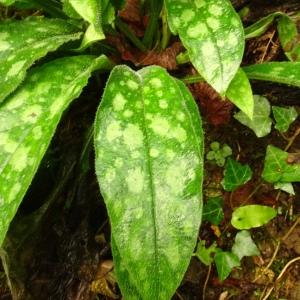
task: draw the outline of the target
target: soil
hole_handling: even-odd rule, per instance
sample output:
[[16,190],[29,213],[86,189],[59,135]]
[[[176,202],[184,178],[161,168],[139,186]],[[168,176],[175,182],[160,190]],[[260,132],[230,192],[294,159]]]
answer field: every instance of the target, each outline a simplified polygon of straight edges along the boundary
[[[2,254],[4,265],[0,277],[0,300],[9,299],[32,300],[42,299],[68,300],[122,299],[113,274],[113,265],[110,244],[110,226],[105,206],[95,178],[93,144],[90,136],[95,113],[107,78],[97,76],[92,78],[80,97],[65,114],[34,180],[10,228]],[[279,299],[300,300],[300,261],[292,262],[281,276],[281,271],[294,259],[300,257],[300,224],[296,223],[300,213],[300,184],[294,184],[296,195],[292,196],[274,189],[272,185],[262,182],[261,178],[266,146],[270,144],[283,148],[287,145],[287,139],[293,137],[300,125],[300,119],[295,122],[284,136],[274,129],[268,136],[258,139],[252,131],[235,120],[232,116],[236,109],[229,103],[223,100],[205,83],[188,85],[198,104],[204,123],[206,153],[211,142],[216,141],[228,144],[233,150],[234,158],[250,165],[254,175],[251,181],[231,194],[222,190],[223,169],[208,161],[205,165],[204,203],[209,196],[218,194],[223,196],[225,218],[219,226],[213,226],[208,222],[203,222],[199,232],[199,239],[206,241],[207,246],[214,242],[225,251],[231,248],[236,231],[229,223],[233,209],[243,204],[255,203],[280,208],[281,213],[267,225],[251,230],[251,234],[260,251],[260,256],[243,258],[240,268],[234,269],[229,278],[221,282],[218,278],[215,266],[207,267],[193,256],[184,278],[173,299],[183,300],[225,300],[266,299],[266,293],[272,289],[269,299]],[[126,63],[137,68],[144,65],[159,64],[169,69],[172,74],[180,77],[193,74],[194,70],[190,64],[178,66],[175,59],[183,46],[173,37],[167,50],[162,52],[153,49],[143,54],[121,33],[116,36],[111,36],[104,42],[115,49],[113,59],[118,63]],[[274,26],[261,36],[247,41],[243,65],[274,60],[285,60]],[[231,2],[238,10],[249,4],[250,12],[244,20],[247,26],[273,11],[296,12],[300,10],[300,1],[249,1],[237,0]],[[253,93],[265,96],[273,104],[285,106],[292,105],[299,109],[300,89],[272,83],[252,81]],[[138,1],[129,1],[131,10],[123,11],[120,16],[138,36],[142,36],[147,24],[147,16],[139,15]],[[298,154],[300,147],[300,138],[296,137],[288,151]],[[6,11],[7,16],[24,17],[17,11]],[[4,274],[4,267],[10,275],[8,284]],[[11,295],[8,285],[13,289]]]

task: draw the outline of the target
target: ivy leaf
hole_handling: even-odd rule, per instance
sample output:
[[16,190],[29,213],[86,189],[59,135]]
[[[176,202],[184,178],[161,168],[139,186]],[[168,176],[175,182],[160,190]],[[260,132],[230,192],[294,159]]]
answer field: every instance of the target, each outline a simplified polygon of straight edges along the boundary
[[198,110],[192,96],[183,83],[171,77],[164,69],[154,66],[145,68],[136,72],[125,66],[117,66],[111,73],[96,117],[95,132],[96,169],[101,191],[109,213],[114,241],[113,256],[118,255],[115,266],[118,282],[124,298],[129,298],[134,288],[142,299],[170,299],[180,283],[188,265],[196,243],[201,216],[203,165],[203,134]]
[[192,63],[203,78],[219,93],[224,96],[229,85],[237,72],[241,62],[244,50],[244,32],[242,23],[238,15],[228,0],[200,0],[196,1],[192,0],[183,1],[179,0],[166,0],[166,5],[168,16],[168,22],[171,30],[174,34],[178,34],[183,44],[188,51],[189,56]]
[[218,249],[215,241],[211,246],[210,245],[207,249],[205,246],[205,242],[204,240],[200,240],[198,243],[196,253],[195,251],[195,256],[204,264],[207,266],[211,265],[214,259],[212,256],[212,254],[216,253],[217,249]]
[[283,13],[279,12],[275,12],[261,19],[255,23],[245,28],[245,39],[255,38],[256,37],[260,36],[266,32],[266,31],[270,26],[273,22],[276,17],[279,16],[283,15]]
[[286,108],[277,106],[272,106],[272,110],[276,123],[275,128],[281,132],[286,132],[289,128],[290,125],[297,119],[298,115],[297,111],[294,107],[290,107]]
[[279,18],[278,23],[278,32],[281,45],[288,59],[292,61],[299,61],[300,59],[300,50],[299,37],[298,33],[297,26],[293,20],[288,16],[287,15],[283,15]]
[[240,263],[239,259],[234,253],[230,252],[226,252],[219,250],[215,255],[214,259],[217,268],[218,276],[221,281],[225,280],[229,275],[233,268],[236,267],[240,266]]
[[223,188],[227,191],[233,191],[250,180],[252,176],[252,172],[250,167],[248,166],[250,165],[243,165],[236,161],[230,158],[228,158],[226,164],[224,172],[224,178],[222,182]]
[[234,118],[238,120],[239,122],[248,127],[254,131],[257,137],[263,137],[270,133],[272,124],[272,119],[271,121],[270,115],[271,107],[268,100],[264,97],[256,95],[254,95],[254,112],[252,121],[244,112],[239,112],[234,115]]
[[295,195],[295,193],[292,183],[286,183],[276,182],[274,185],[274,189],[279,189],[291,195]]
[[232,248],[232,252],[241,260],[244,256],[255,256],[260,255],[260,254],[259,250],[256,245],[252,239],[250,234],[249,231],[244,230],[237,233],[234,244]]
[[96,0],[84,0],[86,1],[78,0],[66,0],[82,18],[90,24],[85,34],[79,50],[82,50],[86,48],[91,44],[96,41],[100,40],[105,39],[105,36],[102,29],[102,1]]
[[240,230],[249,229],[262,226],[263,225],[267,223],[277,215],[277,211],[272,208],[268,206],[258,205],[248,205],[237,208],[234,212],[233,211],[231,222],[232,226]]
[[251,119],[253,118],[254,104],[253,94],[252,91],[250,83],[244,71],[240,68],[230,84],[226,94],[227,98],[234,104],[243,112],[244,112],[247,117]]
[[293,86],[300,87],[300,62],[267,62],[269,63],[264,63],[251,65],[243,68],[249,79],[262,80],[267,81],[271,81],[285,84]]
[[289,154],[286,152],[276,147],[269,145],[267,148],[266,154],[262,176],[264,180],[271,183],[275,183],[279,182],[284,183],[296,182],[300,182],[300,163],[291,164],[287,163]]
[[0,103],[22,82],[26,74],[26,70],[38,59],[46,55],[48,52],[56,50],[60,46],[69,41],[79,39],[81,35],[79,29],[70,24],[66,21],[58,19],[51,19],[36,17],[20,21],[10,21],[0,23]]
[[77,56],[58,59],[30,71],[23,84],[10,96],[6,100],[0,107],[0,204],[1,208],[0,213],[0,246],[2,243],[9,225],[16,212],[19,205],[25,193],[28,188],[55,131],[56,127],[63,112],[72,100],[79,96],[83,87],[85,86],[92,71],[97,68],[108,64],[105,57],[96,58],[92,56]]
[[213,197],[207,199],[207,203],[204,205],[203,210],[203,215],[202,213],[203,220],[204,220],[208,221],[214,225],[219,225],[222,220],[224,219],[223,204],[223,199],[220,197]]

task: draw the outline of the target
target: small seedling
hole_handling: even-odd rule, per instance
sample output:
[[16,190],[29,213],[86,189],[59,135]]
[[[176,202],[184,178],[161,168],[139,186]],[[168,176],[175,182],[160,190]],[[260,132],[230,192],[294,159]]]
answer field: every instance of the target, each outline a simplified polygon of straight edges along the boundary
[[226,158],[231,155],[232,155],[232,151],[231,147],[226,144],[225,144],[221,147],[219,142],[213,142],[210,144],[210,148],[211,150],[207,153],[206,158],[207,160],[214,161],[219,167],[223,167],[225,164]]

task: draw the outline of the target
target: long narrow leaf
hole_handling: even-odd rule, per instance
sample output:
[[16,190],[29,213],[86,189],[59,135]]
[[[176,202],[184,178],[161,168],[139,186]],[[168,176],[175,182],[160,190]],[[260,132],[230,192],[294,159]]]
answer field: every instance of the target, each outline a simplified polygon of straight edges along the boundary
[[112,243],[114,259],[116,264],[115,268],[121,290],[125,299],[163,300],[170,299],[181,281],[195,247],[201,216],[201,192],[203,172],[203,135],[198,111],[192,97],[182,82],[175,80],[159,67],[148,67],[136,73],[123,65],[114,69],[107,84],[96,118],[95,131],[96,169],[99,182],[108,210],[112,227]]
[[91,73],[95,69],[105,66],[108,62],[105,57],[96,58],[92,56],[78,56],[58,59],[31,71],[22,86],[15,91],[0,107],[0,220],[0,246],[2,243],[9,225],[16,212],[19,205],[25,193],[29,186],[41,160],[48,146],[63,112],[72,100],[79,96]]
[[219,93],[224,96],[229,85],[239,68],[242,58],[244,50],[244,30],[240,18],[228,0],[200,0],[202,1],[188,0],[184,1],[178,0],[166,0],[166,5],[168,16],[168,21],[171,30],[174,34],[178,34],[181,40],[188,51],[190,59],[197,70],[204,79]]
[[26,74],[26,70],[37,60],[46,55],[48,52],[53,51],[63,44],[69,41],[79,39],[81,35],[80,30],[66,21],[58,19],[50,19],[37,17],[33,17],[22,21],[15,21],[1,22],[0,27],[0,103],[22,82]]

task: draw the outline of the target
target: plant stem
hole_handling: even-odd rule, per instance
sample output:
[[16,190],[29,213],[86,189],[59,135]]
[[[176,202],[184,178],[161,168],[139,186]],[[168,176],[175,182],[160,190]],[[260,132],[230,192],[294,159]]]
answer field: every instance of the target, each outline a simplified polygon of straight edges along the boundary
[[149,23],[146,29],[143,40],[143,44],[149,49],[152,47],[155,33],[157,32],[158,26],[158,21],[161,10],[163,6],[163,1],[161,0],[151,0],[148,2],[150,7],[149,14],[150,16]]
[[177,55],[176,60],[177,64],[184,64],[190,62],[190,59],[187,51],[182,53],[181,53]]
[[128,26],[127,24],[120,20],[120,18],[116,18],[115,23],[117,27],[132,43],[140,50],[144,52],[148,50],[147,49],[143,43],[139,40]]
[[56,0],[50,0],[46,1],[42,0],[32,0],[32,2],[33,2],[46,12],[50,14],[53,17],[57,17],[66,19],[67,18],[66,14],[62,11],[62,7],[60,3],[55,1]]
[[205,81],[203,77],[199,74],[195,75],[190,75],[180,79],[186,84],[198,83],[199,82]]
[[168,24],[167,20],[167,16],[166,7],[164,3],[162,13],[162,33],[161,48],[164,49],[168,46],[170,39],[171,35]]

